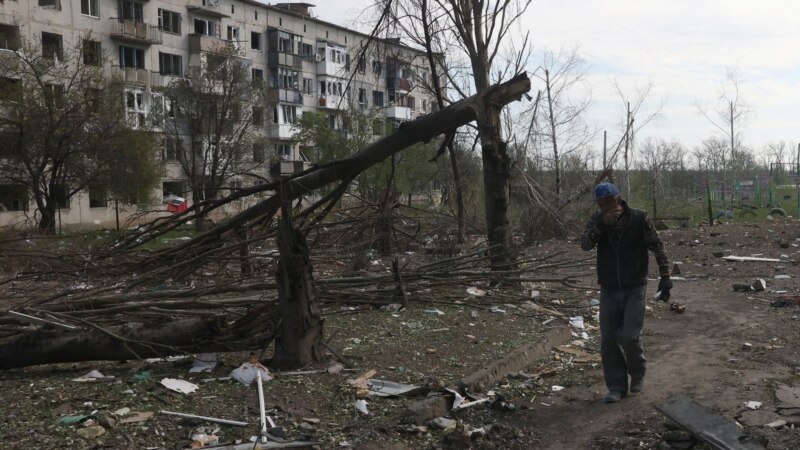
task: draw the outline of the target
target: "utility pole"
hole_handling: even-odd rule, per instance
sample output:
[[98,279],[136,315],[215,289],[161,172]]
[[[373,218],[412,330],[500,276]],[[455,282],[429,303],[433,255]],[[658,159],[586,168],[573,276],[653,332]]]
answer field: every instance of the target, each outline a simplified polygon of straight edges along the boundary
[[632,144],[632,120],[630,106],[630,101],[627,104],[626,126],[625,139],[625,151],[624,155],[625,163],[625,173],[626,195],[626,199],[630,201],[631,197],[631,193],[629,169],[629,155],[630,147]]
[[[731,204],[730,209],[732,212],[736,193],[736,153],[735,146],[734,123],[734,106],[733,101],[729,101],[730,109],[730,128],[731,150],[732,181]],[[723,200],[723,209],[725,209],[724,202]]]
[[[608,131],[604,130],[603,151],[603,170],[607,169],[608,168],[607,159],[607,132]],[[800,149],[800,144],[799,147]]]
[[797,217],[800,221],[800,143],[798,143],[795,173],[796,198],[797,204]]

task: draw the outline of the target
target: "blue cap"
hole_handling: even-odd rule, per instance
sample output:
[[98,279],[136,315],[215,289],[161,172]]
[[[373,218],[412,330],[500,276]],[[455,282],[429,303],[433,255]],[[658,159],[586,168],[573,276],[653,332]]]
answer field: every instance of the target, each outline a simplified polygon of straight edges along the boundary
[[620,195],[620,193],[616,186],[609,182],[604,182],[595,186],[593,193],[595,201],[608,197]]

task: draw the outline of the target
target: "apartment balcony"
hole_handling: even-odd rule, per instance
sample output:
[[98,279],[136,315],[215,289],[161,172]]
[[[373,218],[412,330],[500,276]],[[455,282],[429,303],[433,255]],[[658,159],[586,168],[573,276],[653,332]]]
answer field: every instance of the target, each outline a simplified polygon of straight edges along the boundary
[[146,70],[132,67],[118,67],[118,73],[121,78],[121,80],[124,84],[129,85],[148,86],[150,83],[150,72]]
[[285,140],[291,140],[295,138],[297,131],[293,124],[276,124],[272,123],[269,128],[269,136],[276,139]]
[[407,121],[407,120],[411,120],[411,110],[409,107],[397,106],[390,106],[384,110],[387,118],[390,118]]
[[268,92],[268,100],[272,103],[283,103],[303,106],[303,97],[301,92],[293,89],[271,88]]
[[118,41],[141,45],[149,45],[162,43],[162,31],[156,26],[125,19],[126,20],[110,19],[110,32],[111,38]]
[[154,88],[167,88],[175,81],[183,79],[184,77],[178,75],[170,74],[161,74],[163,73],[152,71],[154,72],[150,72],[149,77],[150,86]]
[[217,53],[223,53],[229,44],[229,41],[217,37],[199,34],[188,34],[189,42],[189,52],[194,53],[202,52]]
[[318,107],[322,109],[341,110],[349,110],[349,104],[346,98],[342,96],[336,95],[320,95],[318,99]]
[[297,69],[302,69],[303,56],[297,55],[275,51],[269,51],[267,54],[267,64],[271,66],[276,66],[278,65],[287,67],[291,67]]
[[274,176],[287,176],[304,171],[312,167],[313,163],[301,161],[278,161],[270,167],[270,174]]
[[341,77],[345,75],[347,71],[344,63],[339,63],[325,60],[323,61],[317,61],[317,75],[337,76]]
[[225,18],[231,17],[219,3],[218,6],[212,6],[210,1],[203,2],[203,0],[189,0],[186,7],[188,12],[200,13],[204,15],[214,17],[218,19]]

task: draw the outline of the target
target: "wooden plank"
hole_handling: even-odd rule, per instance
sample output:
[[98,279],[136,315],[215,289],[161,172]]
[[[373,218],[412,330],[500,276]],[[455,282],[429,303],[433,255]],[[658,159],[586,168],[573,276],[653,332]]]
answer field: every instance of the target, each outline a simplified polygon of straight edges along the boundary
[[670,398],[665,404],[655,406],[657,410],[700,439],[716,449],[723,450],[765,450],[764,446],[752,437],[743,433],[737,425],[685,395],[677,395]]

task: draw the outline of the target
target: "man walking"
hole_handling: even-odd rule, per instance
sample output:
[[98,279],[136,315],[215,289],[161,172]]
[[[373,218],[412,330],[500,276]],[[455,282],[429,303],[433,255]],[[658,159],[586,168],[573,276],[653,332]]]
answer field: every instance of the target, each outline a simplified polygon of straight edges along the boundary
[[[667,254],[652,221],[643,210],[631,208],[620,196],[618,189],[612,183],[604,182],[595,186],[593,193],[599,208],[590,218],[581,239],[581,248],[587,252],[597,246],[597,273],[601,290],[600,307],[601,355],[604,378],[609,392],[605,399],[605,403],[615,403],[628,394],[637,394],[643,391],[646,365],[641,337],[646,307],[646,290],[649,257],[648,250],[654,252],[661,278],[658,287],[661,300],[668,301],[672,287]],[[630,388],[627,380],[630,374]]]

